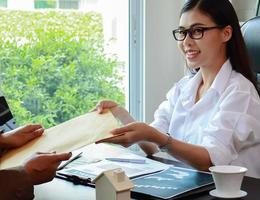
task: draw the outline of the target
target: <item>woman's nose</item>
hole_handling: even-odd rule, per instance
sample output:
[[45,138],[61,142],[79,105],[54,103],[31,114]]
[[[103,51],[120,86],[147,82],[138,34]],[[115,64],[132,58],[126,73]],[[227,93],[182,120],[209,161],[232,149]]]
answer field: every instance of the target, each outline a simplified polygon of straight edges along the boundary
[[183,41],[183,45],[186,46],[190,46],[194,41],[193,40],[188,33],[187,34],[184,40]]

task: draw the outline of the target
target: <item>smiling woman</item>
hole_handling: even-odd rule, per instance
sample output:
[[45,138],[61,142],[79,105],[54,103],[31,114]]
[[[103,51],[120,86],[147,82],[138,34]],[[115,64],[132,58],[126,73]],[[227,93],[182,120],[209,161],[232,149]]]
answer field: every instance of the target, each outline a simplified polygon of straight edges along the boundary
[[208,171],[209,167],[213,165],[240,165],[248,168],[248,175],[260,177],[259,167],[260,163],[257,159],[260,148],[259,142],[260,138],[260,100],[251,68],[249,64],[245,44],[241,32],[238,19],[234,9],[229,0],[186,0],[180,14],[179,27],[174,32],[179,48],[184,58],[188,68],[197,73],[186,75],[172,87],[167,95],[167,99],[161,103],[155,113],[153,122],[149,125],[135,121],[125,110],[113,101],[104,100],[97,105],[98,110],[110,108],[119,119],[129,119],[125,126],[112,130],[111,133],[120,136],[100,141],[118,144],[127,147],[137,143],[148,154],[156,153],[160,149],[166,150],[170,155],[200,170]]

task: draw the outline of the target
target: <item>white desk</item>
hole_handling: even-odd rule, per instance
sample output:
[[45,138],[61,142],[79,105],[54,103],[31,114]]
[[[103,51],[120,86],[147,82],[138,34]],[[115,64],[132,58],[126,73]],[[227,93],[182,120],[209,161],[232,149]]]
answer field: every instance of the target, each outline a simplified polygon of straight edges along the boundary
[[55,178],[54,179],[54,180],[48,183],[43,184],[41,185],[35,186],[34,192],[35,196],[35,200],[95,200],[95,189],[93,188],[81,185],[75,185],[72,183],[61,179]]

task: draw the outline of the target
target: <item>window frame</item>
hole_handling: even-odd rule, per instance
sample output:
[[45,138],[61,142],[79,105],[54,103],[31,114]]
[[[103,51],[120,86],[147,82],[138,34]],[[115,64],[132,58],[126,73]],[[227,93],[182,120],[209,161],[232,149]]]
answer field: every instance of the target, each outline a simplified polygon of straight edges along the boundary
[[129,102],[127,107],[128,107],[130,113],[136,120],[140,121],[144,120],[144,76],[144,29],[144,16],[145,0],[129,0],[129,58],[129,87],[128,98]]

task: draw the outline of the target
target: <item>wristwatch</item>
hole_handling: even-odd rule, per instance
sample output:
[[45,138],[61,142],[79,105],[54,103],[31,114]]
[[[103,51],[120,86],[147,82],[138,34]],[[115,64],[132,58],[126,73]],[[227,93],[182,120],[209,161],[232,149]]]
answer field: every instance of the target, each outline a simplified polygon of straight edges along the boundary
[[168,137],[166,143],[160,146],[159,145],[159,149],[163,152],[169,152],[170,151],[169,146],[171,143],[173,139],[169,133],[167,133]]

